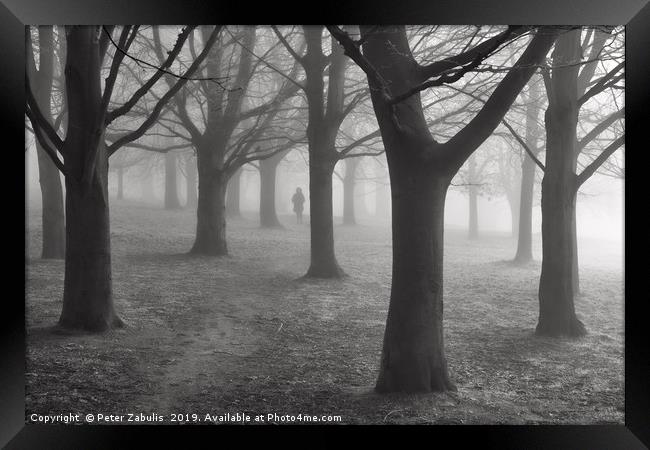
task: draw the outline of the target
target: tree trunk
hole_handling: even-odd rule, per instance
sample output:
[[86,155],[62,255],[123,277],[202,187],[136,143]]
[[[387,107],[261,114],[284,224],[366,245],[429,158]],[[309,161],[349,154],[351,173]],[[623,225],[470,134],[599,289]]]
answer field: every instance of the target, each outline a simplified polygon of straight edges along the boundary
[[290,212],[289,205],[289,200],[292,195],[286,180],[287,176],[284,172],[280,172],[279,177],[277,174],[277,167],[276,169],[276,190],[279,194],[276,197],[276,211],[281,214],[285,214]]
[[276,184],[276,170],[281,158],[273,158],[264,159],[259,161],[260,181],[260,226],[266,228],[277,228],[282,226],[278,219],[276,212],[275,200]]
[[391,169],[391,179],[393,206],[393,276],[389,309],[384,338],[380,371],[376,387],[377,392],[425,392],[455,389],[449,378],[443,340],[443,255],[444,206],[448,183],[446,178],[433,175],[431,167],[419,167],[408,164],[394,165]]
[[579,108],[577,104],[577,65],[571,64],[580,58],[580,34],[578,30],[564,33],[557,41],[554,53],[554,67],[550,85],[549,106],[546,113],[546,126],[547,140],[545,174],[542,183],[542,225],[543,257],[539,291],[540,313],[536,332],[541,335],[556,336],[581,336],[586,333],[586,329],[576,316],[574,304],[574,279],[576,246],[575,237],[575,207],[578,184],[575,173],[576,159],[576,132]]
[[572,230],[573,252],[572,276],[573,286],[573,290],[574,296],[580,295],[579,271],[577,237],[577,229],[576,208],[574,208],[572,222]]
[[358,189],[357,190],[361,192],[361,195],[357,197],[357,201],[355,203],[356,212],[357,216],[363,219],[366,219],[371,216],[367,206],[368,193],[369,195],[368,182],[365,180],[359,180],[357,184]]
[[[42,247],[41,258],[46,259],[63,259],[65,255],[65,228],[63,191],[59,171],[40,144],[39,140],[35,138],[39,175],[39,179],[42,201]],[[54,52],[52,27],[39,27],[40,70],[31,76],[35,98],[45,118],[52,124],[51,99],[53,80],[53,60]]]
[[45,259],[63,259],[65,256],[65,237],[66,233],[65,226],[63,194],[59,171],[52,161],[47,155],[36,139],[39,174],[39,181],[42,199],[42,250],[41,257]]
[[343,194],[344,199],[343,206],[343,218],[342,223],[345,225],[356,225],[354,193],[355,189],[355,183],[354,179],[350,179],[346,176],[343,181]]
[[186,157],[185,161],[186,179],[186,208],[193,208],[197,207],[198,202],[197,191],[197,172],[196,163],[192,154],[191,154]]
[[478,199],[477,188],[473,185],[469,185],[469,222],[468,239],[478,239],[479,235],[478,228]]
[[238,169],[233,175],[229,181],[227,185],[226,213],[228,217],[236,218],[241,217],[240,202],[240,189],[242,169]]
[[[524,264],[533,260],[532,249],[532,216],[534,193],[536,164],[526,152],[522,161],[519,210],[519,230],[517,251],[514,259],[515,263]],[[526,111],[526,144],[536,156],[540,153],[538,142],[542,128],[539,124],[543,92],[540,81],[530,80],[528,92],[528,103]]]
[[582,322],[576,316],[574,304],[574,284],[573,277],[575,240],[572,231],[572,218],[575,207],[575,193],[570,189],[566,189],[550,177],[545,176],[542,186],[542,223],[543,257],[539,291],[540,312],[536,333],[540,335],[557,336],[581,336],[585,334],[586,330]]
[[355,193],[355,174],[357,166],[356,158],[350,158],[345,160],[345,172],[343,180],[343,192],[344,196],[343,209],[343,225],[356,225],[355,212],[355,201],[354,197]]
[[468,238],[471,239],[478,239],[478,192],[476,168],[476,160],[474,155],[469,157],[467,162],[468,168],[468,179],[469,187],[468,185],[469,207],[469,215]]
[[[520,190],[520,183],[514,182],[512,187],[508,186],[506,193],[506,198],[508,202],[510,212],[511,224],[511,238],[516,239],[518,238],[519,226]],[[519,177],[519,174],[515,175]]]
[[68,329],[79,329],[96,332],[123,326],[123,323],[114,311],[112,286],[109,208],[108,203],[108,163],[104,151],[98,157],[96,173],[88,192],[84,192],[76,180],[70,181],[66,178],[66,251],[63,307],[58,325]]
[[333,42],[332,57],[329,63],[327,98],[327,105],[325,104],[324,83],[324,71],[329,59],[322,52],[322,36],[323,26],[304,26],[304,32],[307,48],[303,61],[306,79],[305,90],[308,106],[308,123],[306,132],[308,141],[309,162],[311,263],[305,277],[324,278],[339,278],[345,275],[335,257],[333,229],[332,177],[338,154],[335,149],[335,144],[343,106],[345,60],[341,47]]
[[[423,392],[453,390],[454,386],[449,377],[443,342],[443,270],[444,206],[447,189],[458,167],[445,167],[438,161],[427,162],[421,157],[422,146],[433,141],[423,113],[420,95],[415,94],[394,108],[385,103],[379,91],[370,83],[371,97],[385,148],[389,171],[392,205],[392,230],[393,250],[391,294],[382,352],[380,371],[375,388],[377,392]],[[410,54],[404,28],[400,26],[381,29],[379,38],[369,39],[364,50],[370,61],[382,70],[384,78],[390,80],[396,91],[401,92],[411,84],[410,73],[394,62],[395,55]],[[409,123],[409,127],[398,127],[395,123]],[[362,37],[371,31],[362,27]]]
[[164,201],[165,209],[171,210],[172,209],[180,209],[181,206],[178,194],[177,183],[177,155],[172,152],[165,152],[165,194]]
[[521,191],[520,195],[518,241],[517,250],[514,260],[516,263],[523,264],[532,261],[533,257],[532,250],[532,217],[535,177],[536,164],[530,157],[526,155],[522,163]]
[[227,181],[224,173],[199,166],[198,175],[199,180],[196,235],[195,242],[189,253],[195,254],[219,256],[228,254],[226,239],[225,200],[225,193]]
[[516,198],[511,198],[509,202],[510,209],[511,215],[511,238],[518,239],[519,227],[519,204]]
[[97,37],[99,27],[83,26],[66,27],[67,52],[66,69],[66,87],[69,109],[69,125],[64,146],[66,177],[66,248],[63,305],[59,323],[64,328],[100,331],[124,325],[114,310],[112,292],[108,179],[108,155],[103,141],[105,129],[101,112],[101,61]]
[[310,155],[310,181],[310,215],[311,237],[311,263],[306,276],[317,278],[338,278],[345,274],[338,264],[335,256],[334,247],[333,220],[332,189],[332,179],[334,164],[327,162],[317,162],[315,155]]
[[154,182],[154,178],[153,173],[147,173],[141,177],[141,195],[143,200],[147,202],[154,202],[156,198],[155,191]]
[[117,198],[118,200],[122,200],[124,198],[123,189],[124,170],[122,166],[118,166],[117,171]]

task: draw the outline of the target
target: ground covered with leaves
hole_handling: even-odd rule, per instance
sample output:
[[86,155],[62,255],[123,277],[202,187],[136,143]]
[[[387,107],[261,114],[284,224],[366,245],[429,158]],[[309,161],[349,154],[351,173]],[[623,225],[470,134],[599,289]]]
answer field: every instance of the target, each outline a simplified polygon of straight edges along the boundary
[[216,423],[233,423],[225,414],[263,415],[265,423],[289,423],[285,415],[340,416],[338,423],[367,424],[511,424],[566,423],[577,424],[624,423],[623,356],[623,285],[621,244],[610,242],[580,241],[581,293],[575,307],[590,333],[582,339],[554,339],[535,337],[540,249],[536,241],[536,261],[523,267],[510,264],[516,244],[510,236],[491,234],[470,241],[463,230],[447,230],[445,253],[445,344],[450,373],[458,392],[421,395],[379,395],[374,392],[391,283],[391,244],[389,227],[369,224],[335,227],[336,251],[347,278],[331,281],[301,279],[309,263],[309,228],[283,216],[284,229],[260,229],[253,214],[228,221],[229,257],[197,257],[186,254],[192,244],[196,216],[190,211],[165,211],[152,206],[113,201],[111,212],[114,297],[117,311],[128,327],[99,335],[64,333],[54,328],[61,310],[64,262],[40,260],[40,210],[28,212],[26,414],[92,414],[143,414],[152,420],[154,412],[168,424],[175,413],[190,423],[206,423],[206,413],[216,417]]

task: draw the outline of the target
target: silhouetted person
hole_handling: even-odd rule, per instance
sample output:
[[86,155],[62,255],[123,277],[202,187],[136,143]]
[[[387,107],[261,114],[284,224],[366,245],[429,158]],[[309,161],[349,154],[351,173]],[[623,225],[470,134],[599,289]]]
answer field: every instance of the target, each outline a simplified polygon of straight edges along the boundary
[[303,206],[305,199],[304,195],[302,194],[302,190],[298,187],[291,200],[293,204],[293,210],[296,214],[297,218],[297,223],[302,225],[302,218]]

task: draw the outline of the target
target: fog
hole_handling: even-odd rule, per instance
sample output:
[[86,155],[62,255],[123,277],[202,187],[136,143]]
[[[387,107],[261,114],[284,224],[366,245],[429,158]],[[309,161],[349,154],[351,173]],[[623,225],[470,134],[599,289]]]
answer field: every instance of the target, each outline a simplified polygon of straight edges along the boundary
[[[577,223],[579,238],[591,238],[585,245],[598,245],[597,240],[616,241],[622,245],[624,237],[624,180],[596,174],[584,185],[577,202]],[[143,167],[134,167],[128,170],[124,180],[125,199],[162,208],[164,196],[164,176],[162,162],[147,176],[153,178],[151,192],[144,192],[142,180],[138,178],[139,170],[144,171]],[[478,205],[479,229],[487,233],[511,233],[511,213],[507,202],[503,197],[489,198],[481,196]],[[291,196],[298,186],[306,193],[310,192],[306,166],[301,169],[289,171],[289,164],[281,164],[278,169],[276,206],[279,214],[291,214]],[[376,218],[376,190],[373,180],[359,181],[355,189],[355,206],[357,214],[361,216],[360,222],[385,227],[390,226],[390,217]],[[467,195],[451,189],[447,197],[445,213],[445,226],[451,229],[467,229],[469,216]],[[252,218],[259,211],[259,172],[253,167],[245,167],[241,182],[241,209]],[[31,145],[26,154],[26,177],[29,209],[40,209],[41,204],[35,148]],[[343,213],[343,183],[335,177],[333,184],[333,214],[340,220]],[[533,228],[538,235],[541,225],[541,212],[539,208],[539,192],[537,192],[535,207],[533,211]],[[186,185],[181,174],[178,180],[178,188],[183,204],[186,200]],[[109,190],[115,197],[117,189],[117,176],[112,173],[109,179]],[[309,195],[304,209],[309,212]],[[360,201],[365,201],[366,216]],[[196,212],[186,211],[190,215]]]
[[609,26],[369,26],[96,25],[28,27],[27,33],[25,133],[26,231],[26,322],[29,352],[26,407],[29,417],[87,409],[84,413],[137,414],[147,423],[249,422],[286,423],[297,413],[317,422],[427,424],[623,424],[625,97],[625,28]]

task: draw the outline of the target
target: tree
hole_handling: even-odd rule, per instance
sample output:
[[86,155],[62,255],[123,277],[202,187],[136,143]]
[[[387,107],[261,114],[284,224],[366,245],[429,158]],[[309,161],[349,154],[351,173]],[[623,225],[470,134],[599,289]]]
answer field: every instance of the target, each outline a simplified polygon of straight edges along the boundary
[[[198,200],[196,237],[190,253],[216,256],[228,254],[226,235],[226,188],[228,181],[243,165],[272,155],[282,150],[281,145],[286,139],[276,137],[268,138],[265,134],[272,125],[273,120],[285,101],[293,96],[296,91],[295,82],[289,75],[285,77],[290,80],[281,84],[277,90],[261,95],[255,89],[261,78],[268,78],[270,73],[262,71],[264,59],[270,55],[275,47],[258,39],[256,27],[242,27],[236,34],[226,27],[229,38],[228,46],[224,44],[225,38],[212,51],[203,70],[209,79],[220,82],[210,83],[200,79],[176,97],[170,112],[174,115],[170,125],[181,125],[183,132],[169,126],[170,131],[190,143],[196,149],[198,178]],[[157,27],[154,27],[154,49],[160,60],[164,58]],[[263,57],[258,56],[255,52],[256,42],[265,48]],[[211,27],[200,27],[204,41],[209,36]],[[237,180],[233,180],[231,194],[239,189]],[[262,147],[257,144],[267,140],[270,144]],[[226,81],[231,81],[231,86],[224,89]]]
[[[45,259],[63,259],[65,254],[65,226],[63,194],[59,171],[38,139],[36,139],[36,146],[42,204],[42,248],[41,257]],[[52,26],[38,26],[38,38],[39,66],[37,70],[32,47],[31,29],[26,27],[27,47],[27,68],[31,82],[35,100],[43,114],[43,119],[47,121],[53,128],[58,129],[64,113],[63,109],[56,125],[52,114],[52,103],[54,76],[54,34]]]
[[338,160],[344,162],[342,175],[336,168],[333,173],[341,181],[343,189],[343,213],[342,224],[347,225],[356,225],[358,216],[366,217],[370,216],[366,207],[365,197],[367,193],[367,182],[370,178],[365,173],[364,155],[378,156],[383,154],[383,149],[380,145],[380,135],[374,113],[365,100],[357,106],[349,114],[338,129],[337,144],[344,149],[354,145],[362,150],[362,154],[357,151]]
[[492,193],[488,181],[490,175],[487,171],[488,167],[496,158],[493,149],[484,148],[487,150],[492,150],[482,155],[481,159],[478,157],[481,152],[475,152],[468,158],[465,164],[459,171],[456,177],[461,181],[457,184],[452,182],[452,186],[457,186],[467,193],[468,197],[469,214],[468,227],[468,239],[473,240],[479,238],[478,200],[481,195]]
[[240,203],[241,183],[241,179],[242,169],[240,168],[228,179],[226,194],[226,213],[228,217],[236,218],[241,217]]
[[116,198],[120,200],[124,199],[124,178],[127,171],[134,166],[135,166],[142,162],[147,157],[140,153],[121,152],[112,157],[109,172],[112,171],[116,172],[117,178],[117,189]]
[[529,262],[533,259],[532,248],[532,218],[536,165],[533,156],[537,156],[543,148],[538,144],[541,130],[539,123],[542,108],[541,101],[542,91],[539,81],[532,79],[528,86],[528,100],[526,108],[525,130],[525,142],[531,154],[525,153],[521,163],[521,176],[519,214],[518,239],[516,254],[513,261],[518,264],[524,264]]
[[[519,198],[520,204],[518,208],[512,207],[515,202],[514,195],[511,191],[512,181],[509,176],[505,176],[508,168],[500,158],[500,183],[505,190],[511,207],[512,217],[516,216],[513,212],[518,211],[519,215],[518,238],[518,249],[517,254],[521,256],[514,261],[518,263],[524,263],[532,259],[532,210],[534,194],[535,173],[534,166],[536,165],[543,169],[543,165],[536,156],[542,151],[543,145],[537,145],[541,132],[538,117],[542,107],[542,96],[538,86],[539,82],[533,78],[529,83],[529,91],[526,109],[526,134],[523,138],[507,118],[501,119],[501,124],[508,130],[509,134],[497,133],[494,134],[504,138],[513,138],[525,152],[521,160],[522,167],[521,186]],[[470,92],[462,91],[463,93],[484,104],[486,100]],[[510,139],[506,139],[510,145]],[[517,109],[513,107],[511,111]]]
[[511,217],[511,237],[518,239],[519,231],[520,210],[521,164],[521,155],[512,151],[512,149],[507,147],[499,146],[499,151],[496,155],[497,171],[493,175],[496,182],[495,187],[497,188],[496,192],[501,192],[505,197],[508,203]]
[[355,210],[355,200],[354,202],[356,179],[356,172],[360,161],[359,158],[351,158],[345,160],[345,173],[342,178],[344,198],[343,207],[343,225],[356,225]]
[[476,162],[473,154],[468,160],[468,169],[470,178],[469,193],[469,226],[468,235],[469,239],[477,239],[479,231],[478,230],[478,188],[476,180]]
[[178,195],[177,172],[177,155],[173,152],[169,151],[164,154],[165,162],[165,194],[164,201],[165,209],[171,210],[176,209],[180,209],[181,207],[180,201]]
[[[323,26],[304,26],[303,30],[306,52],[296,51],[282,34],[274,27],[279,40],[298,63],[303,67],[305,74],[305,83],[301,86],[307,99],[308,111],[307,135],[309,160],[309,185],[311,249],[310,266],[305,276],[316,278],[339,278],[345,275],[336,259],[334,245],[332,191],[332,176],[337,162],[345,157],[360,156],[360,152],[352,155],[351,151],[377,135],[372,133],[337,151],[336,142],[339,128],[346,117],[367,95],[366,89],[346,95],[345,88],[347,59],[341,46],[332,37],[330,56],[325,56],[323,44]],[[325,74],[327,74],[327,89],[325,83]]]
[[[108,125],[129,112],[133,107],[151,88],[175,60],[193,27],[186,27],[180,32],[173,48],[162,66],[158,68],[145,85],[139,89],[122,105],[109,110],[112,93],[123,61],[139,30],[137,26],[122,26],[118,44],[114,42],[111,35],[114,27],[92,26],[65,26],[67,54],[65,66],[65,76],[69,119],[65,138],[61,139],[44,115],[34,96],[28,74],[26,79],[27,100],[26,111],[37,137],[52,160],[65,177],[66,191],[66,244],[63,306],[58,325],[64,328],[99,331],[122,326],[123,322],[115,311],[112,292],[108,179],[108,160],[110,155],[126,144],[137,140],[154,124],[166,103],[187,81],[206,55],[206,50],[216,38],[218,30],[206,41],[206,47],[173,87],[165,93],[147,118],[132,132],[122,136],[109,145],[104,141]],[[102,92],[102,63],[111,43],[115,49]],[[63,156],[63,162],[57,155],[57,151]]]
[[[624,142],[624,135],[612,139],[610,144],[577,175],[578,157],[586,144],[602,133],[614,122],[624,116],[622,108],[612,113],[579,141],[577,131],[580,108],[591,98],[609,88],[617,86],[617,82],[623,79],[623,61],[608,71],[596,83],[591,83],[596,68],[594,64],[586,64],[581,71],[581,28],[565,32],[557,41],[553,54],[553,66],[544,72],[547,93],[549,104],[545,114],[546,142],[546,161],[542,183],[542,238],[543,256],[539,290],[539,300],[540,310],[536,334],[551,336],[583,336],[586,332],[586,328],[576,315],[574,301],[576,291],[577,263],[576,217],[575,213],[577,193],[580,187]],[[595,31],[592,51],[598,56],[604,42],[601,31]]]
[[356,173],[356,185],[359,193],[355,195],[355,213],[359,218],[364,219],[369,218],[371,215],[368,206],[367,200],[372,191],[369,187],[369,182],[374,177],[369,177],[367,172],[368,168],[367,164],[367,160],[363,160]]
[[429,131],[423,112],[420,91],[432,87],[452,83],[478,66],[501,46],[525,32],[524,28],[510,27],[466,51],[426,65],[420,64],[413,58],[404,26],[362,26],[360,40],[355,41],[337,27],[327,27],[345,49],[345,53],[357,63],[367,75],[373,105],[386,151],[391,181],[393,225],[393,275],[390,302],[383,345],[380,371],[376,386],[378,392],[408,391],[423,392],[455,389],[448,374],[443,342],[442,314],[443,310],[442,288],[444,209],[446,193],[452,178],[465,161],[494,130],[537,66],[542,62],[557,36],[555,29],[540,28],[513,68],[508,71],[481,110],[457,133],[445,143],[435,141]]
[[284,151],[273,156],[259,161],[258,169],[260,176],[260,226],[264,228],[283,228],[277,216],[276,207],[276,177],[277,167],[284,158],[288,151]]
[[342,49],[334,43],[328,71],[329,81],[326,98],[324,91],[324,74],[328,61],[323,52],[322,38],[323,26],[305,26],[304,35],[307,46],[307,50],[304,56],[298,56],[287,43],[287,47],[304,68],[306,79],[304,88],[309,109],[307,131],[309,159],[309,178],[311,249],[311,261],[306,276],[320,278],[336,278],[345,275],[335,258],[333,226],[332,191],[332,177],[336,161],[335,154],[335,141],[338,128],[344,116],[343,99],[343,90],[345,67],[345,62]]
[[196,208],[198,203],[197,184],[197,178],[196,157],[193,151],[185,153],[184,162],[184,173],[186,181],[186,208]]

